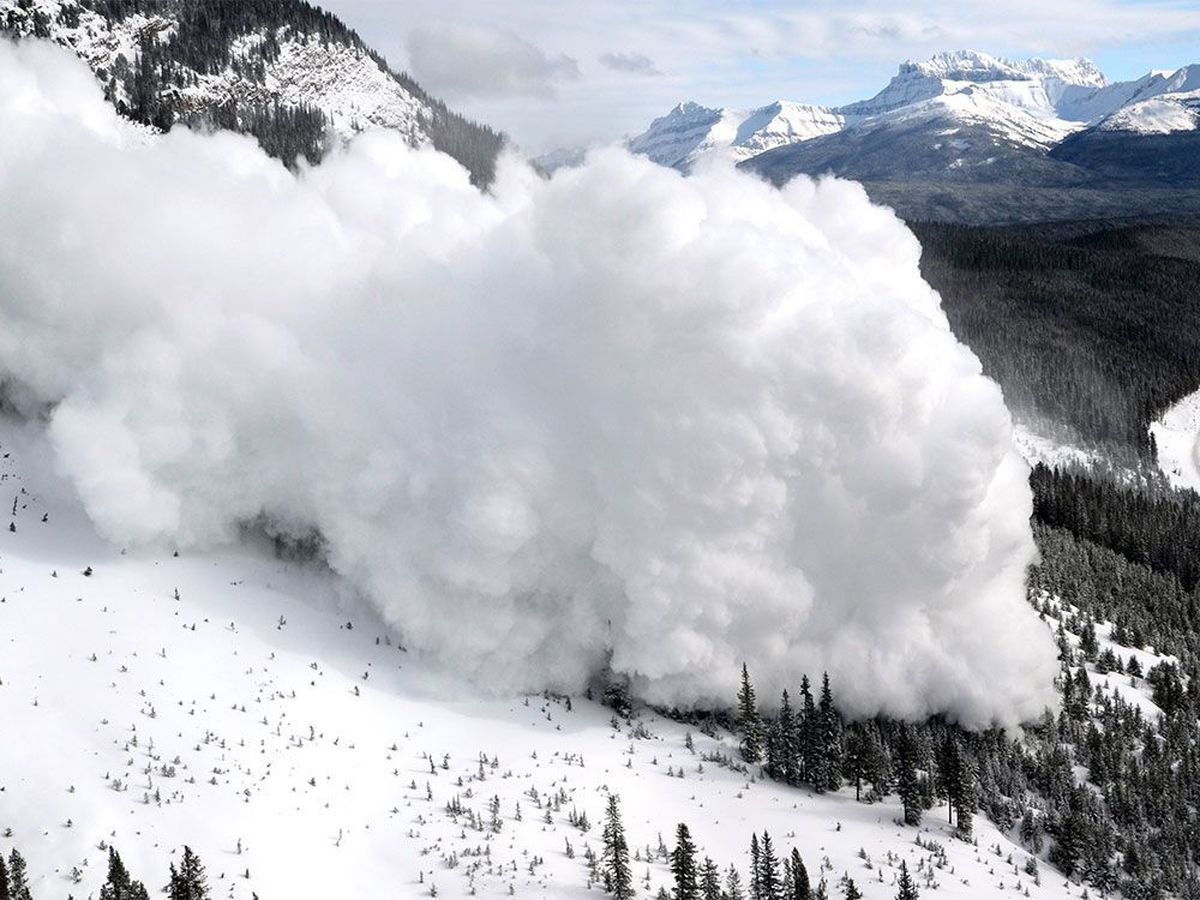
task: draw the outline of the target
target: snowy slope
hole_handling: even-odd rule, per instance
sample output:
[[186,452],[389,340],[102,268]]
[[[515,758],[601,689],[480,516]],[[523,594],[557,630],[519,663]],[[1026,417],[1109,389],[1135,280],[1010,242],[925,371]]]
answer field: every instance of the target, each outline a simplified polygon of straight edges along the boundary
[[[316,107],[326,114],[333,132],[342,138],[371,127],[396,129],[417,145],[427,140],[423,122],[432,114],[426,103],[408,91],[360,46],[334,41],[325,42],[284,27],[273,33],[279,45],[279,57],[265,64],[262,84],[243,77],[231,65],[216,73],[196,72],[197,84],[174,88],[182,110],[212,108],[231,98],[244,103],[279,103]],[[136,12],[123,19],[106,17],[74,0],[33,0],[31,7],[18,0],[0,0],[0,23],[8,16],[9,30],[19,35],[36,34],[39,20],[50,23],[49,38],[74,50],[104,80],[119,65],[134,65],[142,38],[151,34],[157,42],[169,39],[178,22],[167,10],[154,16]],[[265,33],[240,37],[232,48],[234,58],[250,60],[250,51],[267,39]],[[128,95],[117,98],[129,102]]]
[[[0,427],[0,485],[15,497],[14,531],[0,530],[0,719],[18,739],[0,741],[0,832],[28,858],[37,897],[94,894],[103,878],[102,841],[116,845],[134,874],[153,886],[165,881],[167,863],[186,841],[206,863],[215,898],[346,896],[362,900],[428,895],[435,884],[439,896],[589,897],[583,848],[599,849],[599,823],[609,790],[621,795],[638,881],[654,891],[670,877],[655,849],[681,819],[689,823],[702,853],[745,870],[750,831],[768,829],[784,851],[795,845],[837,896],[836,881],[847,871],[871,900],[890,899],[899,860],[920,872],[925,897],[1068,897],[1080,893],[1044,866],[1040,886],[1022,873],[1027,854],[979,816],[974,845],[955,840],[936,809],[919,831],[898,826],[896,798],[872,806],[855,802],[851,791],[819,797],[750,777],[718,762],[737,753],[732,736],[691,734],[680,724],[643,712],[635,725],[610,722],[611,712],[588,701],[533,697],[483,702],[393,643],[386,630],[321,575],[247,548],[176,557],[168,549],[128,551],[103,545],[48,468],[39,436],[5,421]],[[587,814],[594,826],[585,834],[567,820],[573,809]],[[488,803],[499,797],[499,831],[490,829]],[[468,808],[485,822],[475,829]]]
[[701,157],[715,152],[724,153],[736,160],[746,159],[775,147],[838,131],[844,125],[844,118],[829,108],[778,101],[754,110],[704,107],[692,102],[681,103],[664,116],[655,120],[647,131],[631,140],[628,145],[633,152],[645,155],[662,165],[686,168]]
[[1104,131],[1122,131],[1140,134],[1163,134],[1185,131],[1193,131],[1200,127],[1200,89],[1184,92],[1166,93],[1150,99],[1129,104],[1101,121],[1097,128]]
[[[1043,154],[1074,133],[1103,120],[1113,127],[1165,128],[1192,121],[1187,92],[1200,82],[1200,67],[1190,67],[1169,73],[1151,73],[1135,81],[1109,84],[1101,71],[1087,59],[1010,61],[977,51],[965,50],[938,54],[926,61],[902,63],[893,79],[875,96],[836,109],[781,101],[750,111],[682,103],[628,143],[631,149],[665,165],[687,168],[703,155],[719,152],[744,162],[768,151],[843,132],[853,136],[838,152],[845,157],[866,134],[886,132],[909,133],[924,122],[944,130],[946,120],[964,127],[983,128],[1003,149],[1030,150]],[[896,176],[904,176],[906,161],[898,161]],[[1137,108],[1160,97],[1164,99],[1144,108]]]
[[1200,491],[1200,389],[1184,397],[1165,412],[1161,418],[1149,427],[1156,444],[1159,468],[1174,487],[1191,489]]

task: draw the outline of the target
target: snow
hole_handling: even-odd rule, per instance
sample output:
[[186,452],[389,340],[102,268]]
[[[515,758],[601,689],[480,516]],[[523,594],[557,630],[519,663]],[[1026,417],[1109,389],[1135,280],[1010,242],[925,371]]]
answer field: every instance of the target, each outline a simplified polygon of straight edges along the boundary
[[718,152],[740,161],[780,146],[808,140],[845,129],[888,127],[927,118],[949,118],[989,128],[998,139],[1017,146],[1047,149],[1088,125],[1161,133],[1196,128],[1200,106],[1200,65],[1167,72],[1152,72],[1135,81],[1110,83],[1096,65],[1087,59],[1031,59],[1015,62],[977,51],[963,50],[938,54],[925,61],[902,63],[893,79],[873,97],[836,108],[781,101],[750,111],[682,103],[629,142],[630,149],[665,165],[686,168],[706,154]]
[[[175,90],[182,108],[209,109],[232,97],[244,103],[269,103],[277,100],[287,105],[306,105],[319,108],[329,118],[332,132],[343,139],[371,128],[395,129],[417,146],[427,141],[424,122],[432,114],[427,105],[411,94],[362,48],[306,36],[282,27],[276,34],[281,49],[278,59],[265,64],[265,79],[261,85],[244,79],[230,67],[216,74],[197,73],[198,84]],[[33,0],[33,7],[50,18],[53,41],[73,49],[104,81],[122,56],[127,64],[135,64],[140,35],[149,31],[165,42],[177,25],[169,14],[149,16],[137,12],[118,22],[81,7],[77,25],[70,27],[60,19],[61,9],[74,5],[64,0]],[[232,52],[245,57],[265,36],[250,34],[233,41]],[[10,14],[26,22],[19,0],[0,0],[0,17]]]
[[1014,424],[1013,439],[1021,456],[1032,466],[1042,462],[1050,468],[1076,466],[1090,467],[1102,463],[1102,456],[1097,452],[1041,434],[1030,425]]
[[[874,805],[856,803],[850,790],[820,797],[766,782],[701,758],[736,754],[734,737],[693,734],[695,753],[686,749],[687,727],[649,712],[614,728],[609,710],[584,700],[523,697],[486,701],[396,645],[386,630],[322,573],[245,546],[176,558],[168,549],[125,549],[103,545],[50,469],[40,434],[8,421],[0,422],[0,483],[16,498],[15,533],[0,529],[0,718],[19,739],[0,742],[1,826],[29,861],[38,896],[95,893],[103,877],[102,840],[115,844],[136,876],[160,884],[171,856],[186,841],[205,861],[215,897],[344,896],[365,899],[425,895],[434,884],[442,897],[484,896],[589,897],[583,853],[587,844],[598,850],[603,807],[609,790],[621,796],[631,848],[656,847],[681,819],[690,825],[703,854],[744,869],[749,833],[767,828],[785,853],[794,845],[833,888],[846,871],[872,900],[891,898],[896,865],[930,857],[914,840],[943,844],[949,868],[931,870],[938,887],[924,896],[955,898],[999,897],[1025,881],[1002,857],[1022,865],[1027,854],[979,816],[975,846],[954,839],[936,808],[920,832],[898,826],[896,798]],[[501,831],[478,831],[446,810],[455,796],[486,819],[488,799],[500,797]],[[669,869],[660,858],[633,868],[655,890],[669,881]],[[1056,898],[1079,892],[1048,872],[1033,897]],[[586,812],[593,826],[585,835],[566,821],[571,808]]]
[[1102,121],[1098,127],[1105,131],[1127,131],[1142,134],[1161,134],[1197,130],[1200,126],[1200,89],[1192,92],[1164,94],[1148,100],[1128,105]]
[[1200,491],[1200,406],[1200,389],[1182,398],[1149,427],[1157,447],[1158,466],[1173,487]]
[[844,123],[844,118],[829,108],[779,101],[757,109],[710,108],[691,102],[681,103],[665,116],[655,119],[644,133],[630,140],[628,148],[666,166],[687,167],[703,156],[718,152],[739,161],[781,145],[808,139],[840,130]]

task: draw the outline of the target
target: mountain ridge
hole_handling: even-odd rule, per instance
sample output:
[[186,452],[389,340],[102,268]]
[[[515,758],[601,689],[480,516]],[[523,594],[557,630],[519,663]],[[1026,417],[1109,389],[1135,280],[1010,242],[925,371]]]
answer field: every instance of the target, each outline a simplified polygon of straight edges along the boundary
[[329,146],[366,129],[381,128],[396,131],[415,146],[428,143],[458,159],[478,185],[490,184],[504,135],[452,112],[406,74],[392,70],[384,59],[335,16],[303,0],[0,0],[0,32],[16,38],[43,38],[69,48],[86,61],[104,87],[106,97],[127,117],[163,132],[176,123],[251,133],[268,152],[289,164],[301,157],[317,163]]

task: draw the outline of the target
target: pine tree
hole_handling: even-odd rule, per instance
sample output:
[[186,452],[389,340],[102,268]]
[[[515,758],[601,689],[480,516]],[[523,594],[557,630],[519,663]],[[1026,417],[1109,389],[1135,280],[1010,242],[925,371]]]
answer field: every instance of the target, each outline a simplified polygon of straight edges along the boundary
[[710,857],[705,857],[700,873],[700,895],[703,900],[721,900],[721,894],[720,873],[714,861]]
[[850,728],[846,742],[846,751],[844,759],[844,773],[854,783],[856,800],[861,800],[861,787],[864,780],[869,781],[873,759],[873,748],[867,725],[861,722],[855,722]]
[[724,896],[723,900],[745,900],[740,874],[735,866],[730,865],[725,878]]
[[786,897],[790,900],[811,900],[812,896],[811,886],[806,868],[797,849],[793,848],[790,858],[789,873],[790,877],[786,890]]
[[812,784],[818,772],[818,737],[817,714],[807,675],[803,675],[801,681],[801,708],[797,730],[797,748],[800,759],[799,772],[799,780]]
[[774,852],[773,845],[769,833],[764,832],[760,844],[759,874],[758,879],[760,900],[781,900],[783,887],[780,872],[779,862]]
[[755,692],[749,676],[748,667],[743,663],[741,686],[738,696],[738,726],[742,734],[740,748],[743,760],[749,763],[756,763],[761,760],[764,752],[763,743],[764,738],[762,721],[757,709]]
[[618,900],[628,900],[634,896],[632,873],[629,864],[629,853],[619,809],[618,801],[615,795],[610,793],[603,833],[603,850],[602,857],[605,888]]
[[178,900],[206,900],[209,896],[206,873],[203,865],[196,854],[185,844],[180,867],[173,877],[172,885],[168,886],[171,900],[176,900],[175,892],[178,891]]
[[951,781],[955,790],[950,799],[957,822],[957,834],[961,839],[971,841],[973,833],[973,819],[976,803],[975,777],[971,767],[970,761],[957,742],[953,740],[949,763],[952,770]]
[[823,676],[820,700],[816,715],[817,719],[815,740],[817,744],[816,755],[818,769],[813,781],[815,789],[819,792],[836,790],[840,788],[841,748],[842,739],[841,722],[834,705],[829,677],[827,671]]
[[13,849],[10,854],[8,867],[9,871],[8,876],[9,892],[12,900],[32,900],[31,890],[28,882],[27,867],[24,859],[17,850]]
[[11,900],[11,896],[9,888],[10,884],[8,869],[2,854],[0,854],[0,900]]
[[750,845],[750,900],[762,900],[761,887],[761,852],[757,833],[752,833]]
[[843,880],[842,884],[844,900],[862,900],[863,895],[853,880],[847,876]]
[[902,860],[900,867],[900,872],[898,880],[898,892],[896,896],[896,900],[918,900],[919,894],[917,887],[908,870],[906,862]]
[[921,789],[917,773],[917,747],[907,724],[901,723],[897,735],[896,744],[897,788],[903,805],[905,825],[919,826],[922,812],[921,797]]
[[115,848],[109,846],[107,879],[100,892],[100,900],[143,900],[148,897],[148,892],[142,883],[133,881]]
[[676,845],[670,856],[670,867],[675,880],[674,900],[698,900],[699,893],[695,861],[696,849],[686,824],[678,823],[676,837]]

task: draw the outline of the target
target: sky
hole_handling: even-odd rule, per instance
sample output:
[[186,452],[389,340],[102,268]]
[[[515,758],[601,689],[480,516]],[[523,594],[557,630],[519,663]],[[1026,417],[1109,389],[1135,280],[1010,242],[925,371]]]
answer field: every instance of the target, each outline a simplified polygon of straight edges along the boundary
[[924,58],[938,51],[971,48],[1011,58],[1088,56],[1113,80],[1132,79],[1152,69],[1171,69],[1200,60],[1200,0],[955,0],[913,0],[907,4],[756,0],[503,0],[323,0],[322,5],[336,13],[397,67],[409,71],[427,89],[461,111],[507,132],[523,150],[532,153],[612,141],[644,130],[649,121],[685,99],[715,106],[760,106],[779,98],[832,105],[871,96],[886,84],[901,60]]

